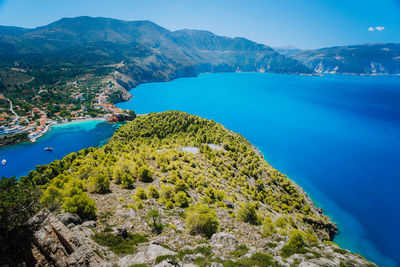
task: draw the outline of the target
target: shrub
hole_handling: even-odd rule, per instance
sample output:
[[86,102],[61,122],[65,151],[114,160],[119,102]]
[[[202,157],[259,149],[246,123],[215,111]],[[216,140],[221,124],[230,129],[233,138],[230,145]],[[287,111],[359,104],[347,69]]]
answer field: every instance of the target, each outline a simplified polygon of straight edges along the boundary
[[209,238],[218,231],[219,223],[215,211],[205,205],[201,203],[197,203],[197,204],[189,206],[189,207],[186,213],[186,226],[190,234],[194,235],[199,234],[203,235]]
[[146,182],[151,182],[153,181],[152,177],[153,177],[152,171],[146,166],[142,166],[138,168],[137,173],[137,174],[139,181]]
[[189,199],[184,191],[179,191],[174,197],[174,201],[178,207],[185,208],[189,206]]
[[139,198],[137,199],[143,199],[141,200],[147,199],[147,195],[146,191],[142,188],[137,188],[136,192],[135,193],[135,197]]
[[62,199],[62,195],[63,195],[61,190],[55,186],[53,185],[49,185],[44,192],[40,202],[47,206],[52,210],[54,209],[61,203]]
[[242,205],[237,214],[237,218],[240,220],[245,222],[248,223],[256,225],[260,224],[260,220],[257,214],[256,209],[256,204],[252,203],[249,203]]
[[287,219],[284,217],[278,217],[275,222],[275,225],[280,228],[285,228],[288,223]]
[[166,208],[171,209],[175,206],[174,205],[172,201],[167,201],[165,204]]
[[282,248],[281,253],[282,257],[289,257],[294,254],[299,253],[305,253],[306,243],[302,232],[298,230],[296,230],[291,233],[289,240],[286,245]]
[[240,245],[236,250],[231,252],[231,255],[237,258],[238,258],[244,255],[249,251],[248,247],[244,245]]
[[182,180],[178,180],[175,184],[174,188],[175,190],[175,192],[183,191],[186,192],[188,190],[189,186]]
[[92,239],[97,243],[103,246],[109,247],[111,251],[117,254],[131,254],[135,252],[135,248],[138,244],[143,243],[148,241],[147,237],[141,234],[136,234],[128,233],[125,239],[121,236],[116,236],[108,232],[102,233],[97,233],[92,236]]
[[159,192],[157,188],[155,186],[151,185],[147,188],[147,193],[148,197],[154,198],[158,199],[159,197]]
[[64,199],[63,208],[66,212],[69,212],[74,213],[78,215],[83,219],[93,219],[96,217],[96,213],[97,209],[96,208],[95,201],[89,197],[86,193],[80,191],[80,193],[76,194],[71,197],[67,197]]
[[272,221],[269,217],[265,217],[264,221],[262,225],[262,234],[267,237],[272,235],[276,233],[277,231],[275,226],[272,222]]
[[120,183],[123,188],[132,189],[136,186],[134,186],[135,181],[134,177],[127,173],[125,173],[121,175],[120,179]]
[[173,199],[174,195],[175,194],[173,190],[170,186],[167,186],[163,184],[161,186],[160,194],[161,198],[163,198],[167,200]]
[[109,192],[110,190],[110,178],[103,173],[99,172],[101,173],[94,174],[89,180],[89,187],[91,192],[103,194]]

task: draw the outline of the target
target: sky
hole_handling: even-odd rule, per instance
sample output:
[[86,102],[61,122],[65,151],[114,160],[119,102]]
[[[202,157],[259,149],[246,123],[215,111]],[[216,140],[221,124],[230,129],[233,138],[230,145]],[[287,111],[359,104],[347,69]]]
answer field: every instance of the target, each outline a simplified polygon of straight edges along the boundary
[[231,37],[244,37],[254,41],[276,47],[292,45],[302,49],[311,49],[331,46],[370,43],[393,42],[400,43],[400,0],[250,0],[0,0],[0,25],[17,26],[31,28],[45,25],[64,17],[74,17],[84,15],[98,17],[107,17],[126,20],[150,20],[170,30],[176,30],[186,28],[208,30],[220,35]]

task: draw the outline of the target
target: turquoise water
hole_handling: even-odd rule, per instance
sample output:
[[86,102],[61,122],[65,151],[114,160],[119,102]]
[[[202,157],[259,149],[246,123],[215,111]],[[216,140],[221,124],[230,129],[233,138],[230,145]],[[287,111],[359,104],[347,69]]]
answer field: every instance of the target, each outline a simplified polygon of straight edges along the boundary
[[[83,121],[77,122],[54,125],[46,135],[39,139],[34,143],[24,143],[3,148],[0,148],[0,160],[7,159],[6,165],[0,165],[0,177],[10,177],[14,176],[19,177],[27,174],[30,170],[34,170],[36,165],[46,164],[56,159],[60,159],[71,152],[76,152],[84,148],[101,145],[110,138],[118,125],[116,124],[110,124],[103,121]],[[53,147],[54,151],[50,152],[44,150],[45,147]]]
[[185,78],[166,83],[153,83],[141,85],[130,92],[135,96],[131,101],[118,104],[119,108],[134,109],[137,114],[170,110],[180,110],[212,119],[223,124],[230,129],[240,133],[261,149],[269,162],[303,187],[312,198],[338,224],[340,232],[334,240],[343,247],[360,254],[382,266],[396,266],[400,253],[400,204],[398,193],[400,186],[400,76],[360,76],[330,75],[318,77],[254,73],[229,73],[225,74],[203,74],[196,78]]

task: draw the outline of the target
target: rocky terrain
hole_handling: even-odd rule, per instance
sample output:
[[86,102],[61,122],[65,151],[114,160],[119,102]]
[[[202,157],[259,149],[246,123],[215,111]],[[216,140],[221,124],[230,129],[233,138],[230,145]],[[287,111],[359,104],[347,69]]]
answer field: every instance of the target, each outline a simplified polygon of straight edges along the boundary
[[70,154],[63,159],[41,167],[21,180],[30,181],[43,189],[42,203],[47,203],[52,212],[43,211],[30,220],[39,223],[40,227],[34,232],[32,255],[29,262],[37,266],[376,266],[360,256],[340,248],[331,241],[337,231],[336,226],[316,207],[302,190],[290,180],[270,166],[247,140],[212,121],[180,112],[165,112],[141,116],[119,129],[105,146]]

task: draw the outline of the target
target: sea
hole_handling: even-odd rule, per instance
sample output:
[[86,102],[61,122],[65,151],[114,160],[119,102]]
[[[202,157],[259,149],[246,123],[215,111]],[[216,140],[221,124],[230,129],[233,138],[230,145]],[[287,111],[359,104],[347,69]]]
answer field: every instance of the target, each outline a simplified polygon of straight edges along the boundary
[[171,110],[183,111],[211,119],[244,136],[261,150],[266,160],[276,168],[305,189],[312,199],[339,226],[339,232],[334,241],[342,247],[359,254],[381,266],[399,266],[400,252],[400,76],[371,76],[339,75],[309,76],[257,73],[221,73],[219,74],[203,74],[195,78],[183,78],[168,82],[143,84],[131,90],[133,97],[129,102],[119,103],[117,107],[134,110],[138,114]]
[[[138,114],[171,110],[179,110],[211,119],[244,136],[261,150],[267,161],[302,187],[312,199],[340,228],[334,241],[342,247],[359,254],[381,266],[400,266],[400,82],[400,76],[364,76],[332,74],[321,76],[310,76],[258,73],[206,73],[194,78],[182,78],[167,82],[143,84],[131,90],[133,97],[129,102],[118,103],[117,107],[134,110]],[[0,167],[0,176],[24,176],[38,164],[45,164],[86,147],[100,146],[106,142],[118,126],[97,121],[64,124],[53,126],[50,132],[35,143],[24,143],[0,149],[0,160],[6,158],[7,164]],[[45,151],[44,147],[54,147],[52,152]]]

